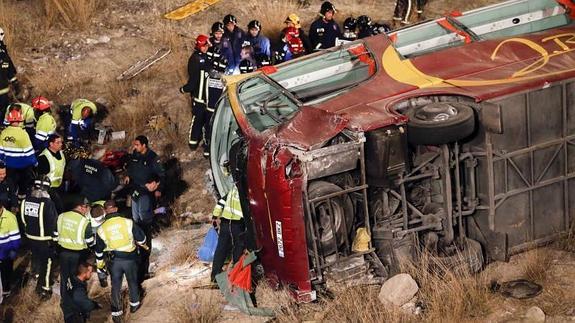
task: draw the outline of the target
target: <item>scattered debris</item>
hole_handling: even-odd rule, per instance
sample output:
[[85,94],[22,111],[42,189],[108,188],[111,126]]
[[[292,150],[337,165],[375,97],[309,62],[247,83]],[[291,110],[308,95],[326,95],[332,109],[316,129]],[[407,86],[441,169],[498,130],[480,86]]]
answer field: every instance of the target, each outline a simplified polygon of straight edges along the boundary
[[187,4],[167,13],[164,16],[164,18],[172,20],[180,20],[188,17],[204,10],[205,10],[212,5],[220,1],[221,0],[195,0]]
[[168,55],[172,50],[168,48],[162,48],[158,50],[152,55],[146,59],[142,61],[138,61],[125,71],[121,75],[117,77],[117,80],[127,80],[131,79],[139,74],[154,64]]
[[536,306],[533,306],[528,309],[524,316],[524,317],[523,321],[527,323],[541,323],[545,322],[546,316],[542,309]]
[[410,274],[402,273],[394,276],[387,280],[382,286],[380,292],[378,296],[379,300],[385,305],[392,304],[396,306],[401,306],[405,304],[411,300],[415,295],[418,292],[419,288],[417,284]]
[[538,295],[542,292],[542,286],[533,282],[524,279],[520,279],[498,284],[497,282],[493,282],[490,289],[494,292],[499,292],[506,297],[510,297],[520,299],[525,299],[534,297]]

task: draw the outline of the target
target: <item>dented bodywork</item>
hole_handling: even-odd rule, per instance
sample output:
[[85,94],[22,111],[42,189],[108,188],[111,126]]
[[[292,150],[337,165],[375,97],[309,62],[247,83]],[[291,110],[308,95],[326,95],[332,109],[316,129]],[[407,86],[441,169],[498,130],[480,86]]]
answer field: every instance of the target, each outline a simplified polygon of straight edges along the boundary
[[[418,252],[425,249],[455,266],[461,260],[454,256],[463,254],[468,267],[478,271],[487,261],[507,259],[510,254],[549,241],[568,228],[575,212],[575,159],[573,153],[575,130],[570,121],[575,113],[575,29],[566,9],[554,1],[513,0],[457,18],[472,26],[457,33],[443,29],[436,20],[386,35],[376,36],[314,54],[252,74],[228,77],[226,91],[213,121],[215,132],[212,138],[211,164],[218,192],[225,195],[232,182],[224,168],[232,144],[242,142],[244,210],[255,235],[254,245],[268,277],[287,286],[300,301],[314,300],[316,287],[334,280],[352,279],[375,283],[398,271],[402,262],[416,260]],[[352,248],[358,229],[366,230],[371,238],[367,249]]]

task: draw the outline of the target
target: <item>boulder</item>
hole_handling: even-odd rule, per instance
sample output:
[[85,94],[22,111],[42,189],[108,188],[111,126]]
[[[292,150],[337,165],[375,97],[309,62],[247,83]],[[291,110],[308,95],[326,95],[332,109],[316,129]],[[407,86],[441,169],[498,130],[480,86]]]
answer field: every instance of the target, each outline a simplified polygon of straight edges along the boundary
[[529,323],[541,323],[545,322],[546,316],[544,312],[538,307],[537,306],[533,306],[528,309],[524,316],[524,322]]
[[411,300],[415,295],[418,292],[419,288],[417,284],[410,274],[402,273],[394,276],[387,280],[382,286],[380,292],[378,296],[379,300],[385,305],[390,305],[401,306],[405,304]]

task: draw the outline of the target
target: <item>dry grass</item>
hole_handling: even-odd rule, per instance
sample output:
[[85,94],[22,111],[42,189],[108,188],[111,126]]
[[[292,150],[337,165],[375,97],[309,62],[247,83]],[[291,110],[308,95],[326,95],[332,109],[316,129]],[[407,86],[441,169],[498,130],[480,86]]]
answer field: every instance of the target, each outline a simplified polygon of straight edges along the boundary
[[[294,0],[284,1],[275,0],[268,2],[257,2],[255,1],[248,5],[246,9],[250,14],[246,14],[246,16],[254,17],[260,21],[262,25],[262,33],[273,41],[278,40],[282,29],[285,27],[284,21],[289,14],[294,13],[298,14],[298,1]],[[243,24],[247,26],[248,21]],[[247,28],[242,26],[245,30]],[[300,15],[300,21],[302,18]]]
[[43,0],[42,3],[43,9],[45,16],[44,20],[48,26],[53,26],[57,24],[61,25],[66,28],[74,30],[85,30],[90,24],[92,18],[100,7],[106,1],[90,0]]
[[523,256],[523,261],[518,265],[520,266],[523,278],[531,281],[536,282],[541,284],[545,282],[548,277],[549,269],[552,264],[553,259],[551,253],[545,251],[545,249],[535,249],[525,253]]
[[187,298],[178,303],[171,309],[170,313],[173,318],[173,322],[180,323],[212,323],[217,321],[220,316],[222,311],[221,305],[211,294],[210,296],[201,300],[201,302],[194,303]]
[[575,252],[575,223],[572,223],[568,231],[561,236],[555,243],[554,245],[557,249],[566,251],[571,252]]
[[8,304],[0,306],[0,316],[3,322],[13,322],[17,323],[34,322],[59,322],[63,321],[63,316],[59,304],[59,297],[54,296],[49,300],[44,302],[39,299],[35,292],[35,281],[31,281],[16,294],[5,301]]

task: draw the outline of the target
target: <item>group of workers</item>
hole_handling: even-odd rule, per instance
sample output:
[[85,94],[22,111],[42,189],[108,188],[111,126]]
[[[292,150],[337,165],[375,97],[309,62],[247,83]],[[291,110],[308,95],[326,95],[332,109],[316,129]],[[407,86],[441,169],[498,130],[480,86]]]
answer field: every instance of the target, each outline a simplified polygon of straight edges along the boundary
[[[374,23],[369,16],[349,17],[344,21],[343,31],[334,19],[337,10],[331,2],[325,0],[321,6],[318,18],[311,24],[308,37],[301,27],[300,19],[296,13],[289,14],[284,21],[285,26],[276,42],[272,41],[262,34],[262,24],[257,20],[250,21],[247,25],[247,32],[239,27],[237,18],[231,14],[224,16],[222,21],[212,23],[210,36],[202,34],[195,39],[195,49],[188,61],[188,82],[180,88],[180,92],[190,94],[192,101],[192,120],[189,132],[189,148],[195,151],[202,143],[204,156],[209,158],[210,150],[209,144],[211,133],[210,120],[217,107],[216,105],[223,90],[222,75],[250,73],[260,68],[281,63],[314,52],[359,39],[391,31],[390,26],[384,23]],[[394,19],[407,24],[414,7],[421,16],[426,0],[397,0]]]
[[[158,207],[165,173],[158,155],[150,149],[147,137],[138,135],[133,142],[133,153],[121,155],[110,154],[103,148],[92,148],[91,141],[95,134],[94,118],[98,111],[97,104],[87,99],[75,99],[58,122],[52,112],[55,105],[45,97],[39,96],[26,103],[16,101],[20,90],[15,68],[4,42],[4,32],[0,27],[0,115],[4,116],[0,138],[0,280],[1,299],[8,297],[15,286],[14,261],[19,256],[24,257],[30,250],[30,276],[37,279],[35,291],[43,300],[51,298],[56,269],[59,268],[61,306],[66,322],[85,322],[91,311],[100,306],[87,296],[86,281],[90,278],[96,262],[98,277],[102,286],[107,286],[109,274],[111,282],[111,311],[114,322],[122,321],[124,303],[120,300],[123,276],[128,281],[130,312],[138,310],[142,293],[141,284],[148,276],[153,225],[156,215],[165,212],[165,208]],[[120,198],[131,202],[123,206],[118,203]]]

